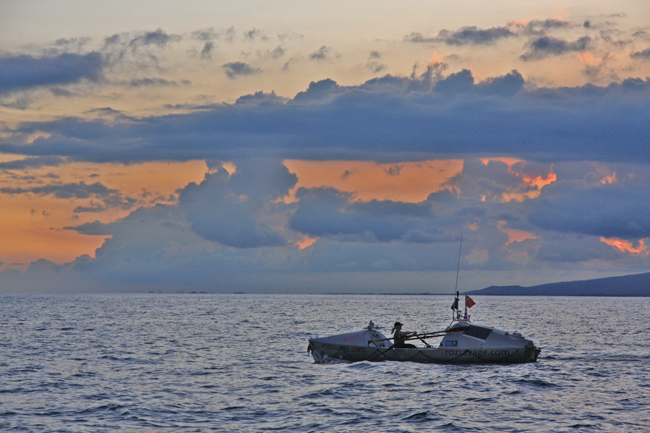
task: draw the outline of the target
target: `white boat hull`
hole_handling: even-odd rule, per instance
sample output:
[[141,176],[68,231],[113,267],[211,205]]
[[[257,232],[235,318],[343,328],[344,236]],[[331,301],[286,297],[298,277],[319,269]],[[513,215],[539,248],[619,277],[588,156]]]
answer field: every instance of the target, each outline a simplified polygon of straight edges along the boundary
[[516,333],[510,333],[488,327],[472,325],[465,323],[457,323],[446,331],[439,347],[396,348],[378,331],[368,329],[360,332],[310,339],[308,348],[316,362],[338,359],[355,362],[362,361],[406,361],[422,363],[441,363],[456,364],[479,363],[519,363],[536,362],[541,349],[537,348],[533,342]]
[[310,340],[310,350],[316,362],[322,362],[328,359],[340,359],[353,362],[364,361],[406,361],[422,363],[520,363],[533,362],[537,361],[536,349],[524,347],[518,348],[505,347],[501,348],[479,349],[435,348],[420,347],[416,348],[382,348],[357,346],[338,344],[332,344],[314,340]]

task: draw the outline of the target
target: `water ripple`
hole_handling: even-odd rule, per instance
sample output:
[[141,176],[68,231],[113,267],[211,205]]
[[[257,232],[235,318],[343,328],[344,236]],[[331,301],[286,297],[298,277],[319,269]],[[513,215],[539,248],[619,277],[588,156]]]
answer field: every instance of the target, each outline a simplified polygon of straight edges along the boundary
[[317,365],[305,351],[307,338],[362,328],[370,320],[386,325],[401,319],[409,329],[438,329],[447,325],[448,298],[425,296],[185,295],[0,295],[0,431],[257,432],[261,431],[412,432],[428,431],[445,432],[621,432],[650,430],[650,349],[650,337],[646,327],[650,317],[650,299],[639,299],[629,305],[625,316],[617,314],[621,299],[481,297],[476,300],[475,321],[531,336],[544,350],[537,364],[482,366],[429,365],[392,362],[377,363],[334,360]]

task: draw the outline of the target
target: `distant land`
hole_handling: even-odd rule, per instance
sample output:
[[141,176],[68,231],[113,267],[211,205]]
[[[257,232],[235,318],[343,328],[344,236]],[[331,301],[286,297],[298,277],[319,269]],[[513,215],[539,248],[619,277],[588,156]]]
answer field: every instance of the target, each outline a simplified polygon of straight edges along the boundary
[[646,297],[650,296],[650,273],[639,274],[617,277],[612,277],[588,280],[552,283],[527,287],[517,285],[513,286],[492,286],[479,290],[465,292],[466,294],[481,295],[515,295],[520,296],[524,295],[537,296],[615,296]]

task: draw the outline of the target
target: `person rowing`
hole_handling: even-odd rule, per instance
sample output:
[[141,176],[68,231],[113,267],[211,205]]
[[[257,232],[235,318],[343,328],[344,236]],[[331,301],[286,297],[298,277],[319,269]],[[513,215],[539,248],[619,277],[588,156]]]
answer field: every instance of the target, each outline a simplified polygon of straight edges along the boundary
[[415,332],[406,332],[401,330],[403,325],[403,324],[399,322],[395,322],[394,326],[391,332],[392,332],[394,340],[394,344],[393,348],[416,348],[416,345],[404,343],[407,337],[418,334]]

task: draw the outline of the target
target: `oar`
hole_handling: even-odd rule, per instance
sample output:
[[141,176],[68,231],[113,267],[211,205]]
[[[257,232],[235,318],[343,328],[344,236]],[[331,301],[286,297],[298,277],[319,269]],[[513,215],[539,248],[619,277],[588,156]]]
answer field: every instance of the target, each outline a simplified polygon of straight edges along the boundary
[[[405,340],[415,339],[420,338],[431,338],[441,336],[450,331],[438,331],[436,332],[430,333],[418,334],[411,336],[405,337],[404,341]],[[369,340],[369,343],[372,342],[386,341],[390,340],[394,340],[394,337],[389,337],[391,338],[387,338],[376,340]]]

